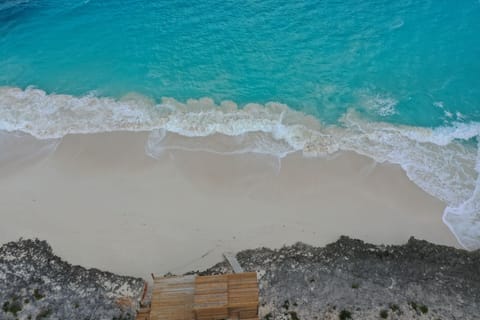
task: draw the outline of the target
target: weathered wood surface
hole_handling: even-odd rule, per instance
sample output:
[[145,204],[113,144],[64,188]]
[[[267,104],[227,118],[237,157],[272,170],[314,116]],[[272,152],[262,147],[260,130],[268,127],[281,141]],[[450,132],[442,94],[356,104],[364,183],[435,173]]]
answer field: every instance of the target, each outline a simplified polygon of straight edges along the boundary
[[231,318],[244,319],[250,319],[254,318],[258,319],[258,304],[259,294],[257,276],[255,272],[251,272],[247,273],[231,274],[228,277],[228,300],[229,314]]
[[150,320],[191,320],[194,318],[193,313],[193,306],[195,282],[195,276],[185,276],[182,277],[158,278],[154,279],[154,288],[153,288],[151,305]]
[[195,283],[194,308],[195,318],[198,320],[224,319],[228,318],[228,279],[226,275],[220,275],[218,276],[211,276],[197,277]]
[[258,319],[258,286],[257,277],[255,272],[210,276],[192,276],[161,278],[154,278],[154,284],[152,293],[150,318],[136,318],[140,320],[207,320],[234,319],[245,320]]

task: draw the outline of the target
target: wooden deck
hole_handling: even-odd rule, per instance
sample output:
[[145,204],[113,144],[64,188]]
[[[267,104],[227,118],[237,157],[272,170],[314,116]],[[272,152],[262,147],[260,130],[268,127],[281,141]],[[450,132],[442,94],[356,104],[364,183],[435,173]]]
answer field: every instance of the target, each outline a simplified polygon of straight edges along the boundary
[[223,319],[228,318],[228,279],[226,275],[220,275],[216,276],[209,276],[197,277],[195,281],[194,310],[196,320]]
[[137,314],[137,320],[210,320],[233,319],[258,319],[258,284],[255,272],[209,276],[192,276],[155,278],[149,315],[145,310]]
[[155,279],[152,295],[151,303],[150,320],[193,320],[193,304],[195,284],[195,276],[185,276],[183,277],[172,277]]
[[256,273],[239,273],[237,274],[230,274],[228,277],[228,300],[229,314],[231,318],[242,319],[247,319],[258,318],[258,302],[259,298],[258,285]]

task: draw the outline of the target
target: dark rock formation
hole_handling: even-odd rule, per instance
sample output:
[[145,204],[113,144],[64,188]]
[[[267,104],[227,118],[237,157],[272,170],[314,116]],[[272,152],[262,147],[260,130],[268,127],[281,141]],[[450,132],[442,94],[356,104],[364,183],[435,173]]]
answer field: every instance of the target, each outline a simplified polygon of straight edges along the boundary
[[[276,250],[265,249],[248,250],[238,253],[237,258],[246,271],[257,271],[260,279],[261,315],[264,319],[460,319],[480,319],[480,251],[470,252],[433,244],[412,238],[403,246],[376,246],[342,236],[338,241],[323,248],[316,248],[301,243]],[[228,265],[223,262],[202,273],[207,274],[223,273],[228,271]]]
[[54,255],[51,248],[45,241],[33,240],[21,240],[3,245],[0,250],[0,319],[110,319],[132,319],[135,314],[136,303],[143,292],[144,280],[136,278],[121,276],[95,269],[88,269],[78,266],[73,266]]

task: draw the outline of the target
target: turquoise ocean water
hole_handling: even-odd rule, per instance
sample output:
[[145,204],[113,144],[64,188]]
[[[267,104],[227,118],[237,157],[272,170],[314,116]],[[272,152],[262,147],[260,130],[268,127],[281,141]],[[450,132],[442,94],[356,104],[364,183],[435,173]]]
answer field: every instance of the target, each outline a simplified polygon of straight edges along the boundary
[[379,161],[399,164],[413,182],[448,205],[443,219],[464,246],[471,249],[480,247],[480,159],[478,144],[480,126],[480,0],[449,1],[445,0],[353,1],[220,1],[74,0],[2,0],[0,4],[0,130],[25,132],[42,139],[57,139],[66,134],[126,130],[151,130],[146,152],[153,156],[162,150],[162,140],[169,131],[192,137],[219,134],[235,138],[226,152],[257,152],[283,156],[299,150],[307,156],[323,156],[343,150],[355,151]]

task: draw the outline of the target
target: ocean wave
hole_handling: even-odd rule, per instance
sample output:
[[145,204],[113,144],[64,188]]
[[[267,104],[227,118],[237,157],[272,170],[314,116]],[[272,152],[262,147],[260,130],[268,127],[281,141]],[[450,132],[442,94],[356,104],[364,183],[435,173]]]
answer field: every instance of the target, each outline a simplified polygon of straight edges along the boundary
[[31,0],[9,0],[5,1],[4,0],[1,4],[0,2],[0,12],[4,10],[8,10],[9,9],[27,4]]
[[58,94],[48,94],[39,89],[32,88],[22,89],[3,86],[0,90],[0,130],[25,132],[39,139],[57,139],[69,134],[120,131],[149,131],[150,135],[145,148],[150,156],[157,157],[166,149],[174,147],[166,142],[167,133],[172,132],[187,137],[217,137],[208,144],[199,145],[196,140],[177,148],[182,148],[231,154],[247,152],[269,154],[282,158],[292,152],[301,152],[307,157],[327,156],[340,151],[353,151],[371,158],[380,163],[387,162],[400,165],[412,181],[429,194],[447,203],[443,219],[463,246],[468,249],[480,249],[480,163],[479,146],[469,141],[480,136],[480,123],[457,123],[451,126],[431,129],[365,120],[353,110],[346,113],[340,121],[340,125],[323,125],[315,118],[294,110],[283,104],[273,102],[262,105],[253,103],[240,107],[232,101],[224,101],[218,105],[208,98],[189,100],[183,103],[167,97],[158,103],[137,94],[130,94],[120,99],[91,96],[76,97]]
[[398,102],[397,100],[389,96],[384,96],[377,94],[373,95],[366,93],[361,93],[359,98],[359,102],[368,110],[372,111],[376,114],[382,117],[386,117],[391,116],[398,113],[396,109]]

